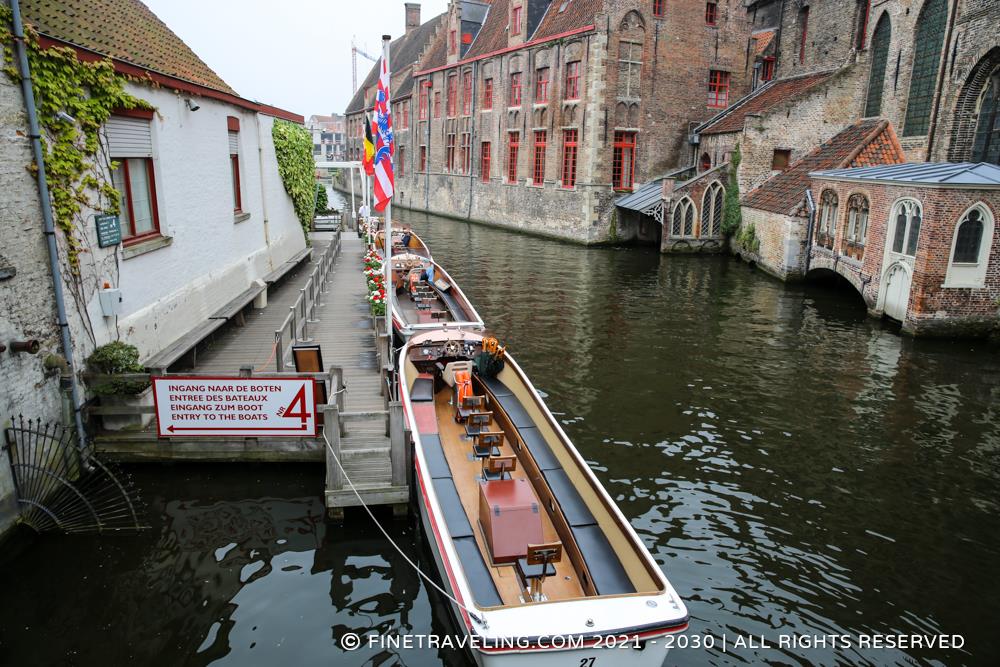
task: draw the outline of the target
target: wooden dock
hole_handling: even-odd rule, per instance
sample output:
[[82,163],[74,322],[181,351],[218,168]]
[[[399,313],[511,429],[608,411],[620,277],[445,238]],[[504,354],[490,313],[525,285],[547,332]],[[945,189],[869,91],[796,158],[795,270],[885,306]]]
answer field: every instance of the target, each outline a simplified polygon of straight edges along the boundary
[[[327,383],[328,403],[317,407],[324,418],[324,438],[157,438],[155,424],[142,430],[98,431],[94,441],[99,450],[121,461],[200,461],[325,462],[327,471],[325,497],[331,516],[341,519],[344,507],[360,504],[358,494],[366,504],[390,504],[396,512],[405,512],[409,498],[409,440],[404,435],[401,403],[392,399],[393,389],[386,373],[390,343],[381,319],[377,325],[368,308],[366,283],[362,273],[363,241],[352,234],[315,233],[313,257],[269,289],[267,307],[246,310],[240,323],[232,322],[198,348],[197,366],[171,368],[171,374],[240,375],[310,375]],[[296,343],[320,344],[324,366],[323,373],[295,373],[290,351]],[[122,409],[98,406],[90,410],[91,415],[123,414]],[[152,412],[152,408],[131,407],[123,413]]]

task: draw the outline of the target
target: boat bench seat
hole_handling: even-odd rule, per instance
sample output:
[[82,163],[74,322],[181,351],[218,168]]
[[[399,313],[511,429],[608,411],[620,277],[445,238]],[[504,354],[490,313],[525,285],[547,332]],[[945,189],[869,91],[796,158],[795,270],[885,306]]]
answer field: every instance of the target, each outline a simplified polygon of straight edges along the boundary
[[480,552],[474,537],[470,536],[453,540],[460,559],[462,567],[471,588],[476,604],[482,607],[489,607],[502,605],[502,601],[485,562]]
[[410,399],[414,402],[434,401],[434,381],[432,375],[422,375],[417,377],[410,391]]
[[545,478],[550,490],[560,507],[587,565],[594,586],[600,595],[634,593],[635,589],[603,531],[597,524],[596,520],[521,402],[505,384],[496,378],[483,378],[479,378],[516,427],[523,441]]
[[439,436],[432,434],[420,434],[420,444],[431,476],[434,480],[445,478],[451,481],[452,475],[449,465],[446,459]]

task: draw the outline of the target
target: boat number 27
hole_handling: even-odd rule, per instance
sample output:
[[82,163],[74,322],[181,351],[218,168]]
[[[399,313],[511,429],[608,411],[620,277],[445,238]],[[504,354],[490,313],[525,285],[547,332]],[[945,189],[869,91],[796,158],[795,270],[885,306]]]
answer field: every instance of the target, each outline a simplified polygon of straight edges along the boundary
[[595,663],[595,657],[588,657],[586,658],[581,658],[580,660],[579,667],[594,667]]

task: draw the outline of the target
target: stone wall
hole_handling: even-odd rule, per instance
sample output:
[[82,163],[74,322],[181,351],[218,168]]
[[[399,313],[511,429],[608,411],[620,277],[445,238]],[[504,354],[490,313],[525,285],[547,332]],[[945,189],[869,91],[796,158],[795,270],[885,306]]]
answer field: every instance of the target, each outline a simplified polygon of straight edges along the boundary
[[783,215],[742,206],[743,229],[753,224],[760,249],[754,254],[738,248],[737,252],[746,258],[757,262],[758,266],[768,273],[782,280],[799,280],[804,276],[806,239],[808,230],[808,218],[799,216]]

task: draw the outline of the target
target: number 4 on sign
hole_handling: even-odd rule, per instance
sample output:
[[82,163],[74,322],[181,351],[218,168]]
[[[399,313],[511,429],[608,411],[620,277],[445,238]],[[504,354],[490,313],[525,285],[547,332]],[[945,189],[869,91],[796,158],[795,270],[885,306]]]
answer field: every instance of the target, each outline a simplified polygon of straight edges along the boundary
[[287,407],[283,408],[278,411],[278,416],[289,418],[299,418],[305,424],[312,415],[306,410],[306,385],[303,385]]

